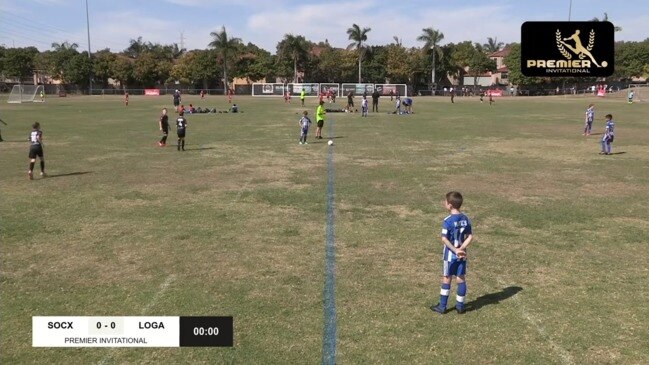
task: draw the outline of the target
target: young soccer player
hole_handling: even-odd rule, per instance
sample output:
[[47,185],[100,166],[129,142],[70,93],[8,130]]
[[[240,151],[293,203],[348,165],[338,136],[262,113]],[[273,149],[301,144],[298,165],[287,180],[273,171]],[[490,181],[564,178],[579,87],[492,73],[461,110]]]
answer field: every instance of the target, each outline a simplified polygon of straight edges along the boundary
[[28,174],[29,180],[33,180],[33,171],[37,155],[40,160],[41,177],[46,177],[44,156],[42,142],[42,132],[40,129],[40,125],[37,121],[32,125],[32,130],[30,136],[30,144],[29,157],[30,161]]
[[186,133],[187,121],[184,117],[184,112],[181,111],[176,121],[178,141],[177,150],[180,151],[180,150],[185,151],[185,137]]
[[362,113],[362,117],[367,117],[368,115],[368,102],[367,97],[368,96],[364,95],[361,103]]
[[233,91],[232,89],[228,89],[228,103],[231,104],[232,102],[233,95]]
[[400,115],[401,113],[401,101],[400,97],[397,96],[396,98],[395,107],[395,114]]
[[611,145],[614,139],[614,134],[615,124],[610,113],[605,116],[606,120],[606,125],[604,134],[601,141],[601,150],[600,154],[611,155],[612,151]]
[[179,109],[178,108],[180,104],[181,100],[181,95],[179,91],[179,90],[176,89],[174,92],[173,97],[173,102],[174,108],[176,113],[179,113]]
[[[0,123],[5,124],[3,125],[7,126],[7,122],[6,124],[2,119],[0,119]],[[1,131],[0,132],[0,142],[4,141],[2,138]]]
[[452,277],[455,276],[457,284],[456,307],[457,312],[461,314],[465,312],[465,299],[467,288],[465,280],[465,276],[467,267],[466,249],[471,243],[473,239],[472,228],[471,223],[468,217],[460,211],[463,201],[462,195],[458,192],[453,191],[446,194],[444,202],[444,207],[451,213],[443,221],[441,237],[444,246],[443,251],[443,272],[439,303],[430,309],[441,314],[445,313],[450,290]]
[[303,107],[304,105],[305,100],[306,92],[304,88],[303,87],[300,93],[301,106]]
[[44,98],[45,94],[43,90],[41,90],[40,93],[41,102],[44,102]]
[[634,91],[630,90],[628,93],[628,103],[631,104],[633,103],[634,93]]
[[299,143],[300,145],[304,144],[308,144],[307,142],[307,138],[308,130],[311,124],[311,120],[308,117],[308,111],[304,110],[302,118],[299,120],[299,124],[301,128],[301,131]]
[[127,92],[125,92],[124,96],[124,100],[125,106],[128,106],[129,102],[129,93]]
[[321,139],[323,138],[321,134],[325,119],[326,112],[324,108],[324,101],[321,101],[318,106],[316,112],[316,120],[317,124],[316,135],[315,139]]
[[347,96],[347,108],[349,112],[352,112],[354,108],[354,95],[352,91],[350,91]]
[[585,113],[585,123],[583,135],[588,136],[591,134],[592,126],[594,119],[595,110],[594,109],[594,104],[590,103]]
[[200,96],[203,101],[205,94],[205,90],[202,89],[200,93]]
[[166,146],[166,142],[168,135],[169,124],[168,121],[167,109],[163,107],[162,112],[162,113],[159,119],[159,127],[161,132],[162,130],[163,134],[163,135],[161,139],[158,144],[161,148]]

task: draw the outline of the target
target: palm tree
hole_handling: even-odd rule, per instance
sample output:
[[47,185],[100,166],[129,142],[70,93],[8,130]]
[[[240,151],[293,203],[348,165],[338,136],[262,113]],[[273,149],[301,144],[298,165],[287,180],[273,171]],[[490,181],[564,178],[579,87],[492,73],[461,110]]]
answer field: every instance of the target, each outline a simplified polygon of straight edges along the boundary
[[504,42],[499,42],[497,41],[497,37],[493,38],[489,37],[487,39],[487,44],[486,42],[483,46],[484,50],[488,53],[493,53],[498,51],[504,46]]
[[232,53],[237,47],[237,45],[241,43],[241,38],[236,38],[228,37],[225,27],[223,26],[220,32],[212,32],[209,34],[213,37],[213,41],[209,43],[209,46],[216,50],[220,55],[222,59],[223,63],[224,87],[224,94],[228,94],[227,93],[229,89],[228,85],[227,68],[227,61],[228,55]]
[[402,45],[402,38],[400,38],[397,36],[393,36],[393,40],[395,41],[395,45],[399,47],[403,46]]
[[308,43],[303,36],[297,36],[290,34],[285,34],[284,38],[278,45],[278,53],[280,58],[284,59],[289,57],[293,62],[293,66],[294,74],[293,81],[294,83],[298,82],[298,73],[297,68],[298,62],[305,59],[307,55],[308,49]]
[[51,46],[55,52],[71,50],[75,50],[80,46],[76,43],[70,43],[67,41],[65,41],[61,43],[53,42]]
[[444,35],[442,32],[431,27],[422,29],[422,34],[416,39],[419,41],[424,43],[422,50],[425,54],[430,49],[432,49],[432,60],[431,87],[434,87],[435,83],[435,58],[436,54],[441,58],[443,55],[441,47],[438,47],[439,42],[440,42],[444,39]]
[[[604,16],[601,20],[602,21],[610,21],[608,17],[608,15],[605,11]],[[621,31],[622,29],[622,28],[618,26],[614,26],[614,31],[617,32]],[[599,22],[600,20],[599,18],[595,17],[590,21],[592,21]]]
[[351,28],[347,29],[348,39],[353,41],[353,43],[349,44],[347,48],[349,50],[355,48],[358,52],[358,82],[361,83],[361,64],[364,48],[364,43],[367,39],[367,34],[372,28],[365,28],[361,29],[358,25],[354,23]]

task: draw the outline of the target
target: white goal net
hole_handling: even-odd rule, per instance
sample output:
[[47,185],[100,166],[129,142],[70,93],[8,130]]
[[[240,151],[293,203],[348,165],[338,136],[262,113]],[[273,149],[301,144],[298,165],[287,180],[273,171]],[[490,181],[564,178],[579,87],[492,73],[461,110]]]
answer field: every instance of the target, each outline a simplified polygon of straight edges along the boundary
[[44,87],[41,85],[14,85],[8,98],[7,103],[39,102],[43,101],[40,96],[41,91],[44,91]]
[[627,93],[627,98],[630,97],[630,94],[633,93],[633,101],[645,102],[649,101],[649,84],[630,84]]

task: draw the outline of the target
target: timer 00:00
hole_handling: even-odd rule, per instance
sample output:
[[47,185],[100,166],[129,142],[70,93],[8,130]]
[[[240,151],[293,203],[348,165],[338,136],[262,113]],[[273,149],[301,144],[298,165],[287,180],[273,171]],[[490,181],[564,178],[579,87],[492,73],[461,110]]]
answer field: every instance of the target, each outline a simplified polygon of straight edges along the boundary
[[196,336],[201,336],[205,335],[212,336],[218,336],[219,332],[219,328],[217,327],[206,327],[208,328],[200,327],[194,327],[193,330],[193,334]]

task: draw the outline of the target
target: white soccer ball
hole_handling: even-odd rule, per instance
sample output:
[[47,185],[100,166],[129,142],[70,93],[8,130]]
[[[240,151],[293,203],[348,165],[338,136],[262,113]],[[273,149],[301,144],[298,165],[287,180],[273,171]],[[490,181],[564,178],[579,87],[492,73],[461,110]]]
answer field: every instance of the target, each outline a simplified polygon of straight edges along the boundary
[[328,143],[329,146],[332,146],[333,144],[333,140],[329,140]]

